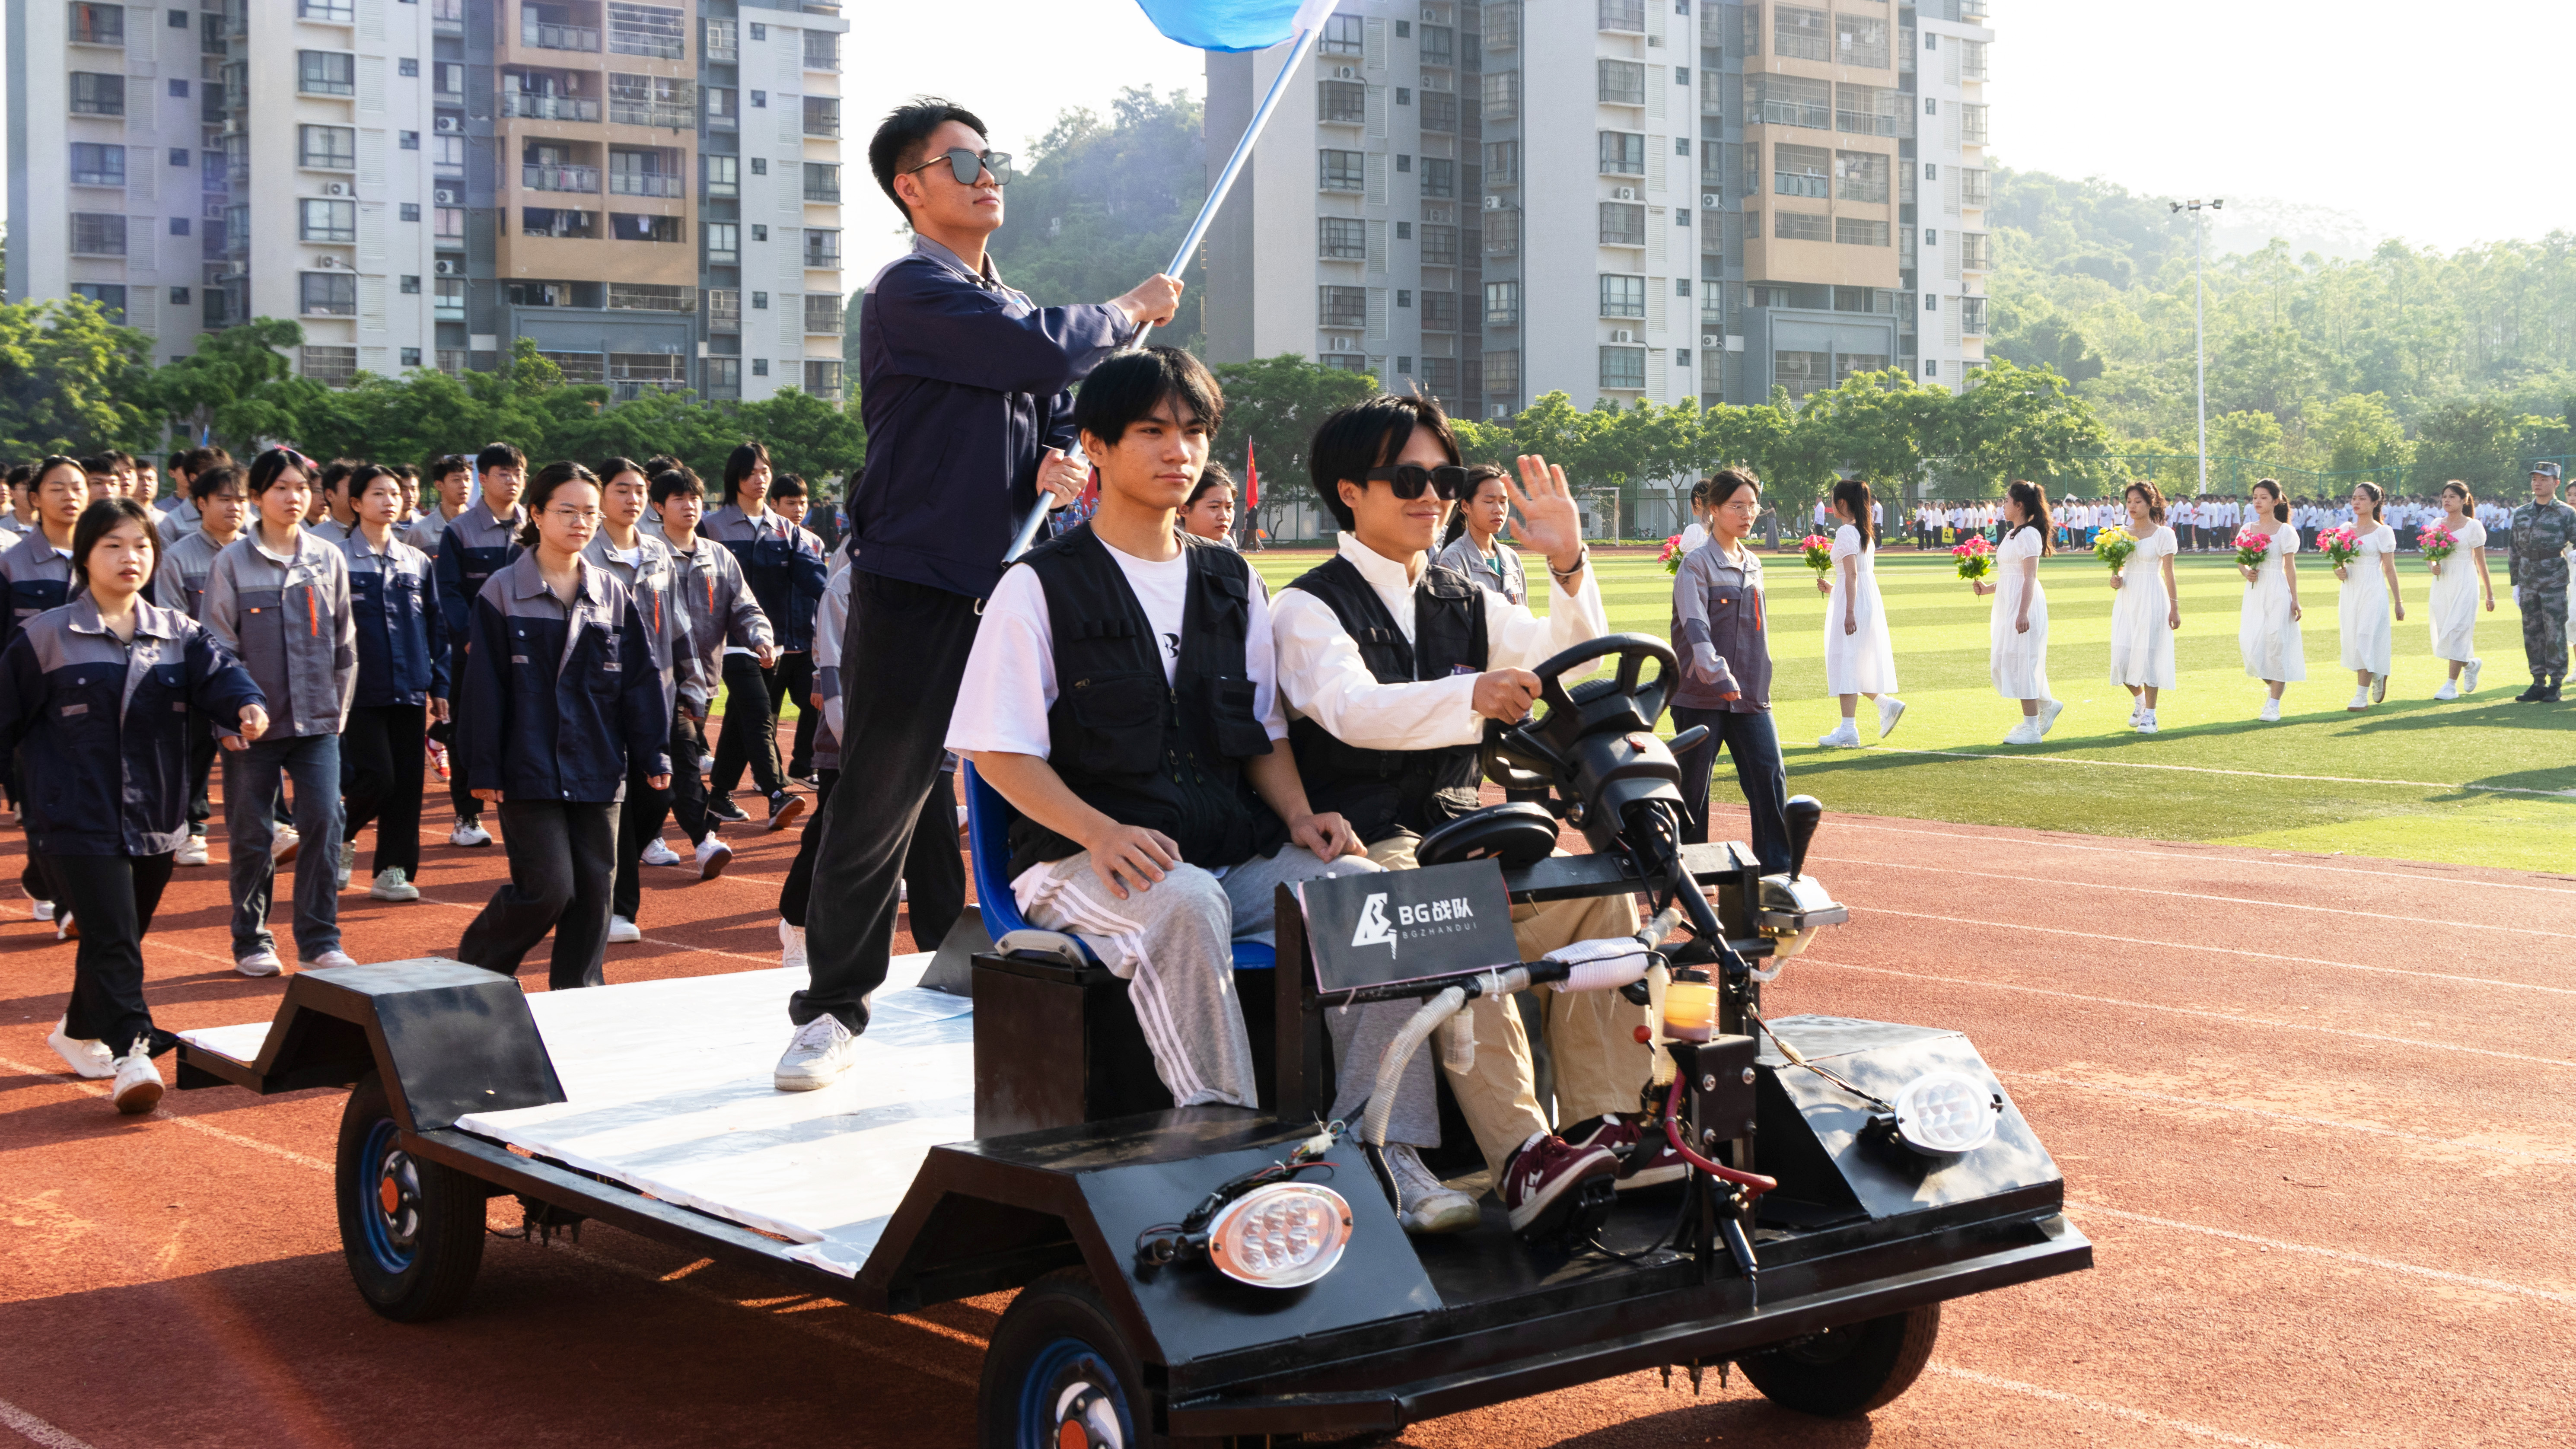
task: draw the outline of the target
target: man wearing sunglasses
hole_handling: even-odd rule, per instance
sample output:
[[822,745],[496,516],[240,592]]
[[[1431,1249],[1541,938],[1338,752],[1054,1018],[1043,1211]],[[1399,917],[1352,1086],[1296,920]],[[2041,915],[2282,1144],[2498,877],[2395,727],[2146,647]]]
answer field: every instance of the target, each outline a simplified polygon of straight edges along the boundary
[[[1291,709],[1290,738],[1313,808],[1343,814],[1376,864],[1412,869],[1421,835],[1479,806],[1480,749],[1485,721],[1523,719],[1542,687],[1530,666],[1610,630],[1563,470],[1529,455],[1518,460],[1519,486],[1506,474],[1514,540],[1545,559],[1554,586],[1544,618],[1428,558],[1449,511],[1471,486],[1448,421],[1432,399],[1381,395],[1336,412],[1321,423],[1309,452],[1312,481],[1341,527],[1335,557],[1279,592],[1272,613],[1279,686]],[[1519,1010],[1492,997],[1470,1004],[1478,1050],[1472,1069],[1449,1079],[1515,1230],[1542,1232],[1572,1207],[1584,1182],[1609,1176],[1636,1187],[1678,1176],[1679,1166],[1635,1149],[1636,1128],[1614,1114],[1634,1112],[1652,1063],[1616,993],[1535,991],[1550,1045],[1561,1135],[1539,1108],[1531,1048]],[[1524,960],[1576,941],[1633,934],[1640,925],[1633,899],[1623,896],[1514,907],[1515,935]],[[1351,1054],[1374,1061],[1385,1044],[1362,1035]]]
[[897,108],[878,129],[868,149],[872,173],[914,231],[914,249],[876,275],[860,303],[860,396],[870,446],[847,509],[855,572],[839,669],[846,700],[843,758],[866,765],[846,772],[820,822],[807,941],[811,983],[789,1005],[797,1031],[776,1072],[782,1090],[823,1087],[848,1068],[854,1035],[867,1027],[866,995],[884,980],[899,910],[898,889],[912,831],[939,773],[943,741],[984,601],[997,585],[1016,526],[1044,492],[1066,502],[1082,493],[1088,471],[1067,459],[1076,444],[1070,388],[1139,332],[1173,317],[1182,284],[1160,274],[1105,304],[1042,308],[1002,283],[985,244],[1002,222],[1010,159],[992,153],[974,113],[939,100]]

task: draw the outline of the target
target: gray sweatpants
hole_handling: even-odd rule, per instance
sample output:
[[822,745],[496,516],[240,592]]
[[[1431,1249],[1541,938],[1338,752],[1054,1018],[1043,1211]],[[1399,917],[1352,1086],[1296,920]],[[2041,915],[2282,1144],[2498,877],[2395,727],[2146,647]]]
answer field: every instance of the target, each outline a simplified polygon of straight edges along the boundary
[[[1086,852],[1049,864],[1034,889],[1019,889],[1022,916],[1034,927],[1068,932],[1082,939],[1114,973],[1131,982],[1130,995],[1161,1079],[1178,1105],[1259,1105],[1249,1041],[1235,993],[1230,948],[1235,941],[1275,944],[1275,888],[1283,884],[1379,869],[1361,856],[1326,862],[1293,844],[1217,875],[1186,863],[1122,902],[1101,885]],[[1419,1006],[1415,1001],[1395,1001],[1328,1011],[1338,1068],[1335,1116],[1354,1121],[1374,1082],[1384,1047]],[[1432,1067],[1437,1045],[1427,1043],[1409,1066],[1389,1126],[1389,1141],[1426,1147],[1439,1145]]]

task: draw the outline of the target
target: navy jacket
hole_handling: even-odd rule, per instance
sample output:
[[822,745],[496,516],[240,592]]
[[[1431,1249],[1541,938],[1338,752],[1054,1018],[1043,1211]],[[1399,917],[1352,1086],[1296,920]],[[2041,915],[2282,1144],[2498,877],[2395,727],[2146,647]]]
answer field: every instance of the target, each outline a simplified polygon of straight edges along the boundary
[[698,535],[721,544],[733,555],[755,600],[771,624],[777,648],[785,652],[811,648],[813,616],[828,579],[822,551],[811,535],[779,513],[766,510],[756,519],[731,503],[716,509],[701,522]]
[[20,807],[32,851],[77,856],[158,855],[177,850],[187,833],[185,814],[191,792],[188,753],[192,709],[233,725],[243,706],[266,703],[250,676],[211,633],[182,613],[138,601],[138,624],[130,647],[103,628],[94,599],[85,596],[26,621],[0,655],[0,757],[22,746],[26,752]]
[[436,554],[436,582],[451,639],[461,642],[469,638],[472,607],[489,578],[521,554],[516,536],[527,521],[526,509],[516,506],[507,520],[496,518],[479,497],[445,526]]
[[0,553],[0,584],[4,584],[7,593],[5,617],[0,617],[0,647],[4,647],[15,632],[41,613],[64,606],[69,596],[72,573],[71,560],[56,551],[39,526],[28,530],[18,541]]
[[387,553],[379,556],[367,543],[363,530],[353,530],[343,544],[357,637],[356,707],[418,706],[433,698],[449,698],[451,668],[448,632],[429,556],[398,538],[389,538]]
[[630,756],[644,764],[643,775],[669,774],[670,718],[647,632],[625,585],[606,568],[583,561],[581,589],[569,609],[546,587],[533,554],[524,554],[492,576],[473,605],[471,639],[463,669],[463,695],[472,701],[459,729],[466,788],[503,790],[506,799],[607,803],[622,800]]
[[916,237],[914,251],[878,272],[861,301],[860,398],[868,444],[863,470],[849,502],[850,534],[865,549],[857,568],[977,598],[986,597],[1001,577],[1003,552],[1036,497],[1035,475],[1046,448],[1073,446],[1070,389],[1135,330],[1115,308],[1102,304],[1042,309],[1000,282],[988,259],[981,277],[940,244]]

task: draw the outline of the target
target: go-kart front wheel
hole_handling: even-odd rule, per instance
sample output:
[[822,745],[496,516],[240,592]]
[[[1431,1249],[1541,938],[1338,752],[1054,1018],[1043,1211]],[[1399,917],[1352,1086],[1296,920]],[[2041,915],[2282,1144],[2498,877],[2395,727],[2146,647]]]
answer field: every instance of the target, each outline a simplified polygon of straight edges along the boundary
[[1045,1275],[1023,1289],[1000,1318],[985,1354],[978,1400],[978,1442],[985,1449],[1137,1449],[1146,1442],[1141,1429],[1150,1426],[1138,1362],[1107,1309],[1088,1271],[1066,1268]]
[[340,1124],[335,1180],[339,1224],[345,1255],[354,1281],[371,1309],[397,1322],[420,1322],[443,1316],[462,1304],[479,1269],[484,1247],[486,1195],[474,1179],[405,1151],[382,1080],[372,1071],[355,1087]]
[[1764,1396],[1786,1408],[1823,1417],[1844,1418],[1865,1414],[1894,1400],[1912,1385],[1929,1360],[1939,1329],[1939,1303],[1932,1303],[1904,1312],[1796,1338],[1738,1359],[1747,1377]]

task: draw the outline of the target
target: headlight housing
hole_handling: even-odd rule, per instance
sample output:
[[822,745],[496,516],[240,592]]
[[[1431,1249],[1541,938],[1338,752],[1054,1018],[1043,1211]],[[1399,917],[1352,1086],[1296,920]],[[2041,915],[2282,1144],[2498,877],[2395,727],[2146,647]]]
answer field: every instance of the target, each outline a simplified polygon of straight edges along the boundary
[[1317,1281],[1337,1264],[1354,1228],[1351,1210],[1345,1199],[1331,1189],[1311,1183],[1283,1182],[1263,1186],[1226,1205],[1208,1227],[1208,1252],[1211,1263],[1230,1278],[1258,1287],[1286,1289]]
[[1895,1132],[1906,1145],[1927,1155],[1948,1156],[1971,1151],[1994,1139],[2001,1104],[1982,1082],[1955,1070],[1936,1070],[1915,1079],[1900,1092],[1894,1102]]

